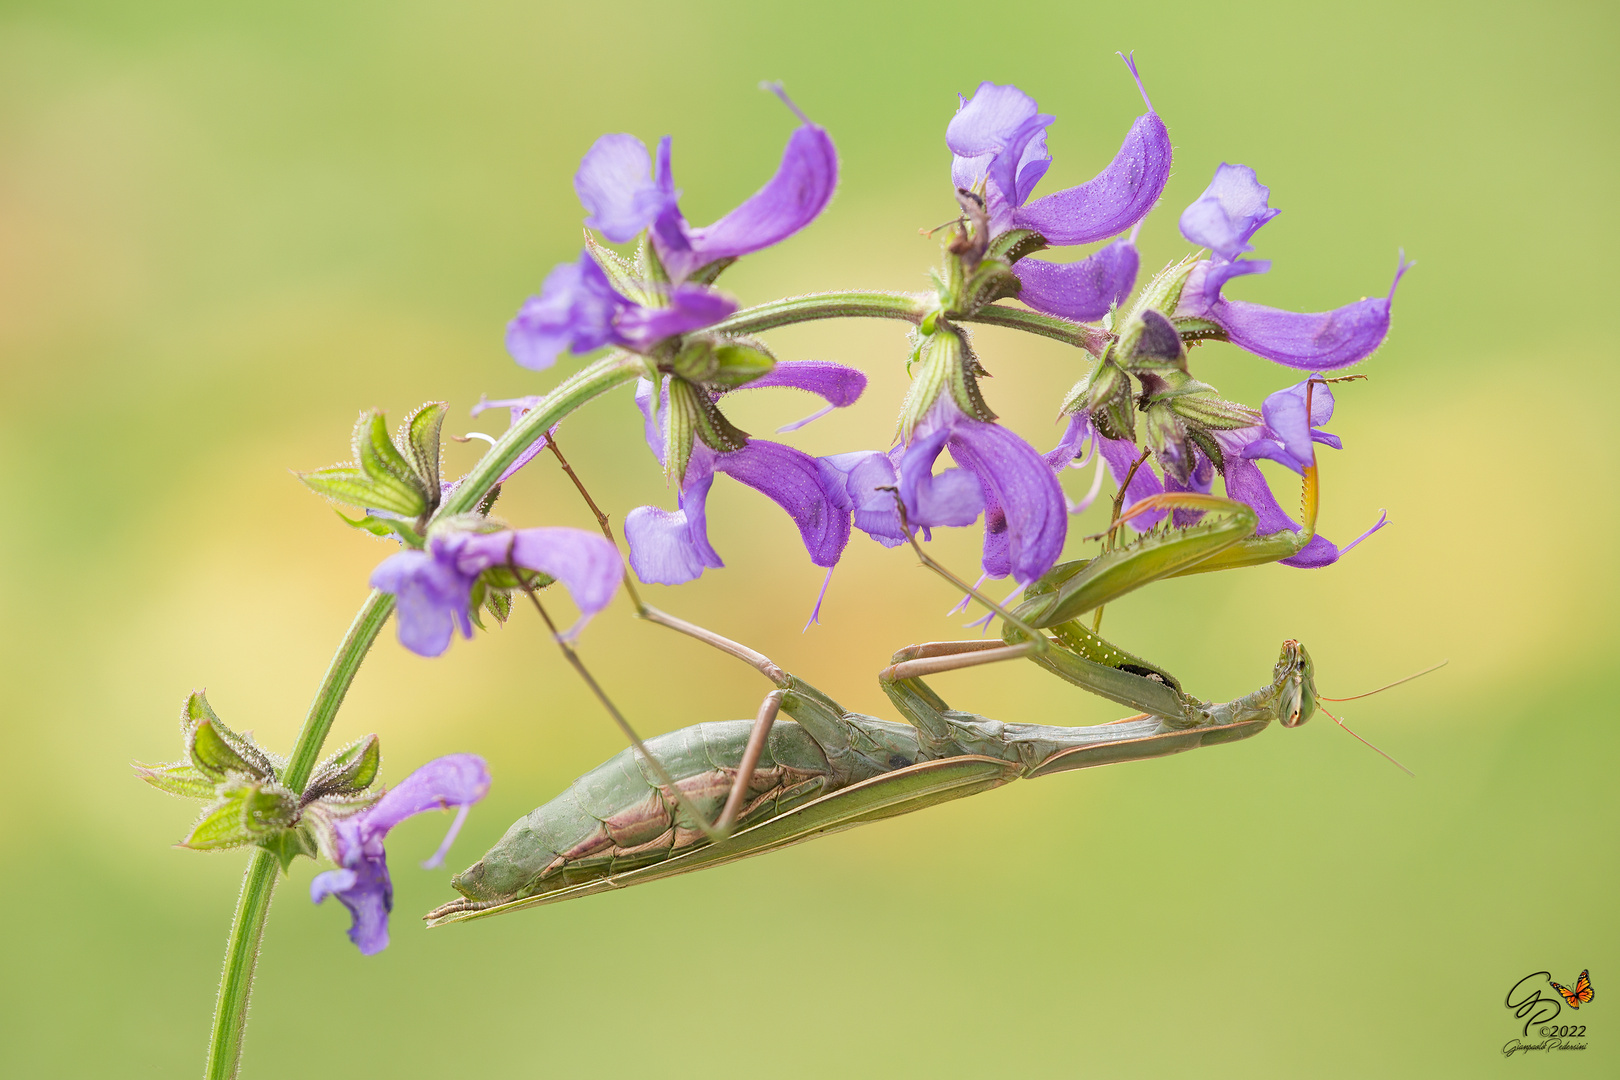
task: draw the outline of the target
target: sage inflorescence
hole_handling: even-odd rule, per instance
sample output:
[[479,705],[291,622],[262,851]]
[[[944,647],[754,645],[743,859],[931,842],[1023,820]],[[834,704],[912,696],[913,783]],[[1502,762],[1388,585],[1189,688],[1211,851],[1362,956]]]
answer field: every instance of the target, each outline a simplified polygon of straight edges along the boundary
[[[736,807],[710,826],[635,733],[573,649],[580,630],[625,588],[637,613],[727,650],[787,687],[800,685],[754,651],[645,606],[633,582],[679,585],[723,566],[707,514],[707,494],[721,473],[767,496],[794,520],[810,563],[831,573],[857,531],[888,548],[929,542],[936,528],[982,529],[981,579],[1010,579],[1025,591],[1025,611],[1075,577],[1069,519],[1097,499],[1105,473],[1118,486],[1103,549],[1175,536],[1218,512],[1252,532],[1249,549],[1221,565],[1327,566],[1384,523],[1341,549],[1314,531],[1316,448],[1343,445],[1325,429],[1337,406],[1329,375],[1369,357],[1388,336],[1394,290],[1321,313],[1295,313],[1225,296],[1234,279],[1270,271],[1252,241],[1278,211],[1251,167],[1220,162],[1207,189],[1179,214],[1179,232],[1198,249],[1173,260],[1140,287],[1139,227],[1159,203],[1172,169],[1173,145],[1133,59],[1124,61],[1145,105],[1108,165],[1093,178],[1039,194],[1053,163],[1045,138],[1053,119],[1016,86],[982,82],[942,121],[952,168],[940,181],[958,215],[946,228],[932,290],[921,293],[826,292],[744,307],[718,284],[736,260],[784,241],[813,223],[834,197],[840,165],[832,137],[773,86],[796,120],[777,169],[757,192],[711,225],[692,227],[681,211],[669,136],[652,150],[632,134],[605,134],[586,151],[574,178],[587,236],[583,251],[557,265],[506,326],[506,347],[517,364],[534,371],[606,349],[549,394],[481,401],[474,410],[509,408],[511,420],[479,465],[457,481],[441,477],[442,402],[421,406],[393,433],[380,411],[363,413],[352,437],[353,460],[299,475],[312,490],[346,507],[345,522],[396,547],[369,577],[376,591],[343,644],[296,745],[285,760],[225,726],[199,691],[187,699],[182,718],[183,759],[137,770],[154,787],[205,803],[185,846],[197,849],[257,848],[235,927],[216,1019],[209,1075],[234,1075],[254,955],[274,874],[300,855],[333,863],[311,885],[315,902],[335,895],[353,914],[349,937],[367,955],[386,947],[392,892],[383,839],[403,818],[434,808],[457,810],[456,826],[490,788],[484,760],[463,753],[431,761],[386,790],[376,735],[315,763],[350,679],[392,609],[402,646],[426,658],[531,601],[596,694],[633,740],[678,842],[682,825],[723,837]],[[601,510],[602,532],[505,522],[495,512],[500,489],[548,449],[569,469],[556,443],[559,422],[607,390],[633,383],[646,443],[675,493],[675,507],[639,506],[624,516],[624,557]],[[885,317],[909,322],[909,387],[893,428],[841,452],[817,457],[790,444],[798,427],[862,397],[867,375],[841,363],[779,359],[759,334],[792,323],[836,317]],[[989,372],[972,334],[976,324],[995,324],[1070,343],[1087,372],[1052,409],[1066,423],[1056,444],[1044,452],[1000,421],[980,382]],[[1257,406],[1227,399],[1191,370],[1205,342],[1228,342],[1296,373]],[[772,388],[805,391],[824,406],[765,440],[740,429],[726,414],[730,394]],[[1285,514],[1257,464],[1268,459],[1306,479],[1304,521]],[[540,598],[561,582],[579,615],[570,630],[558,631]],[[1010,652],[1043,648],[1026,623],[991,604],[1007,623]],[[1065,494],[1062,478],[1089,465],[1097,477],[1083,499]],[[1092,245],[1096,248],[1065,262],[1039,256]]]

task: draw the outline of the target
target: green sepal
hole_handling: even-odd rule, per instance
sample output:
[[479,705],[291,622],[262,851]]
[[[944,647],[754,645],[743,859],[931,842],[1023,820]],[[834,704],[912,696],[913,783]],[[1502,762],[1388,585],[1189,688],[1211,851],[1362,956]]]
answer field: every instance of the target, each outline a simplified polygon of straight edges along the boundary
[[1087,407],[1094,423],[1105,438],[1135,441],[1135,413],[1129,376],[1111,361],[1105,361],[1098,366],[1089,381]]
[[978,384],[978,376],[989,376],[967,343],[952,331],[947,331],[960,340],[960,361],[947,370],[948,383],[954,400],[963,412],[974,419],[987,423],[995,421],[997,417],[984,400]]
[[1158,459],[1166,475],[1175,477],[1182,486],[1188,485],[1191,476],[1192,456],[1187,449],[1187,426],[1167,404],[1158,403],[1149,405],[1144,415],[1144,429],[1145,441]]
[[141,779],[162,791],[177,796],[201,799],[212,799],[216,795],[215,783],[188,761],[155,765],[134,763],[134,768]]
[[498,622],[504,624],[510,617],[512,608],[513,598],[510,592],[497,589],[488,589],[484,601],[484,608],[490,612]]
[[1133,318],[1150,309],[1169,314],[1174,313],[1179,301],[1187,279],[1200,260],[1198,254],[1192,254],[1164,268],[1142,289],[1126,318],[1127,323]]
[[415,472],[427,490],[431,507],[437,506],[436,494],[441,490],[441,470],[440,449],[442,424],[447,411],[446,402],[430,402],[422,405],[406,417],[403,425],[401,442],[407,448]]
[[1183,341],[1190,344],[1208,340],[1223,341],[1228,340],[1227,331],[1218,324],[1206,319],[1194,317],[1183,317],[1172,320]]
[[698,408],[696,434],[708,446],[717,452],[726,453],[742,449],[747,444],[749,436],[730,422],[707,391],[695,387],[693,396]]
[[1158,310],[1149,308],[1132,314],[1125,322],[1119,339],[1112,352],[1112,359],[1127,371],[1186,371],[1187,354],[1185,344],[1171,320]]
[[1013,272],[1009,263],[1004,260],[985,258],[960,287],[956,314],[960,317],[971,316],[987,305],[1003,298],[1017,297],[1023,285]]
[[667,382],[669,398],[665,450],[665,474],[678,485],[683,482],[700,422],[702,410],[697,398],[702,392],[685,380],[671,375]]
[[298,819],[298,799],[292,793],[274,784],[258,784],[238,781],[221,787],[219,802],[209,806],[181,846],[196,850],[222,850],[257,842],[291,826]]
[[719,367],[714,340],[707,337],[694,335],[682,340],[680,350],[669,363],[669,369],[675,377],[700,385],[707,382],[717,373]]
[[428,511],[437,500],[425,488],[422,480],[411,463],[390,438],[385,415],[381,410],[371,410],[361,414],[353,436],[353,445],[356,463],[377,492],[385,492],[402,503],[404,508],[378,505],[383,509],[390,509],[414,518]]
[[662,292],[672,283],[670,277],[648,235],[644,232],[636,250],[636,265],[640,272],[643,280],[651,284],[652,288],[648,293],[649,306],[668,306]]
[[998,235],[989,243],[986,253],[986,259],[1002,259],[1009,265],[1014,264],[1022,258],[1044,249],[1048,246],[1044,237],[1034,231],[1026,229],[1012,229]]
[[909,442],[916,426],[928,413],[949,381],[951,366],[959,361],[958,351],[941,340],[948,337],[959,343],[960,339],[948,331],[930,330],[926,319],[908,365],[908,372],[914,376],[901,407],[899,421],[901,438]]
[[355,794],[365,790],[374,782],[380,768],[380,742],[375,734],[368,735],[333,755],[319,765],[304,792],[303,799],[307,801],[335,794],[344,795]]
[[180,721],[183,738],[189,739],[194,728],[205,719],[223,727],[223,723],[207,701],[205,690],[200,689],[192,692],[183,703]]
[[420,549],[425,545],[425,539],[407,522],[399,519],[367,516],[352,520],[340,511],[334,510],[338,517],[350,526],[381,538],[396,538],[413,548]]
[[396,484],[376,485],[359,469],[349,466],[336,466],[329,468],[296,474],[300,480],[317,493],[333,500],[366,509],[380,509],[413,518],[419,517],[425,502],[415,490],[403,494]]
[[200,772],[217,784],[225,781],[230,774],[266,779],[272,774],[259,762],[251,762],[220,734],[213,721],[204,720],[193,729],[187,748],[191,761]]
[[709,380],[712,384],[730,389],[742,386],[771,372],[777,363],[776,359],[762,343],[747,339],[735,339],[716,346],[713,353],[718,367]]
[[[511,567],[502,565],[488,568],[480,576],[479,580],[493,590],[508,592],[522,589],[523,585]],[[554,578],[541,572],[519,567],[523,576],[522,580],[527,582],[529,588],[538,591],[543,589],[554,583]]]
[[316,859],[320,853],[312,830],[306,825],[300,825],[295,827],[276,832],[257,841],[256,845],[272,853],[276,858],[283,874],[288,874],[292,860],[301,855]]
[[1150,404],[1164,403],[1188,423],[1189,429],[1235,430],[1258,425],[1262,422],[1262,415],[1254,408],[1221,398],[1213,387],[1186,374],[1171,371],[1149,378],[1155,384],[1147,398]]
[[614,289],[632,301],[647,306],[648,296],[635,264],[599,242],[588,228],[584,233],[586,248],[602,270]]
[[1224,476],[1225,468],[1224,453],[1218,441],[1211,436],[1208,431],[1195,425],[1189,424],[1187,431],[1188,440],[1195,444],[1210,460],[1216,471]]
[[702,285],[712,285],[722,272],[737,261],[737,256],[728,256],[708,262],[686,276],[686,282]]

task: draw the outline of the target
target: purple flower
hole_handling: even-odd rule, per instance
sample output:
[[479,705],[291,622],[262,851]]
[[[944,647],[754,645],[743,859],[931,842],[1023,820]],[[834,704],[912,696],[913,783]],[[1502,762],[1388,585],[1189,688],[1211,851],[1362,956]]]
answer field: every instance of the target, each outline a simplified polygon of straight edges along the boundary
[[1252,249],[1249,238],[1280,211],[1268,207],[1269,189],[1259,183],[1251,167],[1222,163],[1207,190],[1180,216],[1180,230],[1188,240],[1210,248],[1214,257],[1198,264],[1186,281],[1175,316],[1203,318],[1220,326],[1230,341],[1255,354],[1292,367],[1308,370],[1333,370],[1357,362],[1374,352],[1388,334],[1393,294],[1408,265],[1402,256],[1387,296],[1362,300],[1324,313],[1296,313],[1243,301],[1228,301],[1221,296],[1225,283],[1233,277],[1268,272],[1270,261],[1238,258]]
[[407,550],[388,557],[372,572],[371,586],[396,595],[399,639],[404,646],[422,656],[438,656],[446,650],[458,624],[466,638],[473,636],[469,608],[472,585],[481,573],[495,567],[514,566],[544,573],[565,585],[582,615],[567,633],[572,636],[609,603],[621,582],[622,566],[616,547],[602,537],[574,528],[533,528],[485,533],[459,532],[431,535],[425,551]]
[[[1091,181],[1027,202],[1052,161],[1046,147],[1046,129],[1054,117],[1040,113],[1034,100],[1015,87],[983,82],[970,100],[964,98],[947,129],[946,142],[954,155],[952,178],[959,188],[984,192],[992,236],[1013,228],[1032,229],[1054,247],[1093,243],[1134,228],[1158,201],[1169,175],[1173,149],[1166,128],[1149,101],[1132,58],[1124,58],[1149,109],[1131,127],[1113,161]],[[1099,318],[1132,290],[1139,264],[1133,234],[1075,263],[1062,264],[1026,258],[1013,267],[1023,286],[1018,298],[1038,310],[1082,321]]]
[[655,249],[673,281],[680,282],[696,269],[713,262],[761,250],[789,237],[812,222],[829,202],[838,181],[838,157],[827,131],[809,121],[776,85],[773,89],[803,123],[791,135],[776,174],[759,191],[712,225],[693,229],[681,213],[671,171],[670,137],[666,136],[658,143],[656,165],[639,139],[625,134],[604,135],[589,149],[575,177],[575,190],[589,214],[585,222],[616,242],[628,241],[650,225]]
[[[1162,493],[1166,488],[1151,466],[1145,462],[1131,475],[1131,466],[1141,455],[1135,443],[1126,439],[1113,439],[1103,436],[1092,422],[1088,412],[1082,410],[1071,415],[1064,436],[1056,448],[1046,456],[1054,471],[1060,470],[1077,457],[1089,439],[1105,462],[1116,484],[1124,483],[1127,476],[1131,476],[1123,506],[1128,507],[1150,496]],[[1127,522],[1126,526],[1142,533],[1152,528],[1164,519],[1164,511],[1151,511],[1138,515]]]
[[990,578],[1012,577],[1025,586],[1055,565],[1066,538],[1068,514],[1064,495],[1048,459],[1015,434],[997,424],[974,419],[963,412],[950,393],[941,393],[905,447],[899,467],[899,493],[913,525],[970,523],[976,515],[967,513],[973,502],[953,469],[934,476],[931,467],[941,452],[948,447],[954,460],[977,480],[985,518],[982,567]]
[[726,318],[737,309],[735,301],[716,290],[696,284],[679,284],[664,290],[665,305],[650,307],[638,304],[616,291],[589,251],[582,251],[577,262],[559,265],[548,276],[539,295],[526,300],[508,326],[505,343],[510,354],[521,365],[538,371],[552,366],[560,352],[582,353],[610,344],[643,354],[668,338],[707,326]]
[[[627,515],[624,526],[632,567],[642,582],[674,585],[697,579],[705,569],[724,566],[707,537],[706,500],[715,473],[724,473],[769,497],[794,519],[813,565],[834,567],[849,540],[850,516],[846,493],[827,477],[817,459],[792,447],[752,437],[741,449],[718,453],[700,440],[694,441],[678,498],[678,509],[672,512],[651,506],[636,507]],[[806,361],[778,363],[770,373],[739,388],[792,387],[819,395],[835,408],[853,404],[867,385],[863,373],[835,363]],[[644,415],[646,440],[661,462],[664,458],[664,430],[669,415],[667,389],[662,390],[663,403],[654,422],[651,381],[639,382],[636,400]]]
[[392,889],[383,842],[388,832],[406,818],[433,809],[460,808],[439,850],[423,866],[430,869],[440,865],[472,805],[484,798],[491,781],[485,761],[474,754],[455,754],[435,759],[417,769],[366,810],[330,822],[329,853],[340,868],[316,874],[310,885],[312,902],[321,903],[327,896],[336,895],[353,916],[348,935],[363,955],[374,955],[389,944],[388,919],[392,906]]

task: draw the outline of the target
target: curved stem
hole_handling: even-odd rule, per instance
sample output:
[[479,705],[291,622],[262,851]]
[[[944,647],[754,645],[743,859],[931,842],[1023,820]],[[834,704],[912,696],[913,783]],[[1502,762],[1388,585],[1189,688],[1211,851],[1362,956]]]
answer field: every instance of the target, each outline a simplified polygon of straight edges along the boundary
[[857,317],[889,318],[918,323],[935,305],[932,295],[859,290],[813,294],[787,298],[742,310],[709,328],[716,332],[728,334],[753,333],[788,325],[830,318]]
[[977,323],[1019,330],[1045,337],[1081,348],[1094,355],[1100,355],[1111,340],[1111,336],[1100,328],[1032,311],[988,305],[970,316],[957,316],[956,321]]
[[205,1072],[206,1080],[222,1080],[235,1076],[239,1065],[246,1018],[246,1011],[265,921],[275,883],[276,857],[261,848],[255,851],[247,869],[235,913],[216,1008],[216,1012]]
[[[269,851],[255,850],[246,872],[227,947],[205,1075],[208,1080],[229,1080],[238,1074],[247,1005],[276,875],[277,859]],[[511,463],[558,421],[590,399],[634,379],[643,370],[640,359],[617,352],[585,368],[563,382],[504,434],[444,501],[435,517],[467,512],[479,504]],[[330,663],[290,755],[281,780],[291,791],[301,792],[320,757],[322,746],[356,672],[394,607],[394,596],[374,590],[361,608]]]

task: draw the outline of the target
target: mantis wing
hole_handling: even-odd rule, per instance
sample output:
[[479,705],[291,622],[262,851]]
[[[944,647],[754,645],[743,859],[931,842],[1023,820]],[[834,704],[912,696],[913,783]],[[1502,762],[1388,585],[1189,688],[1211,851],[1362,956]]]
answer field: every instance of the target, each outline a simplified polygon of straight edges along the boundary
[[429,927],[491,916],[645,883],[762,854],[862,824],[896,816],[991,789],[1017,778],[1023,770],[1017,763],[979,756],[960,756],[918,763],[846,787],[734,834],[722,842],[695,848],[663,861],[576,885],[551,890],[490,906],[468,907],[465,901],[454,901],[424,917]]

